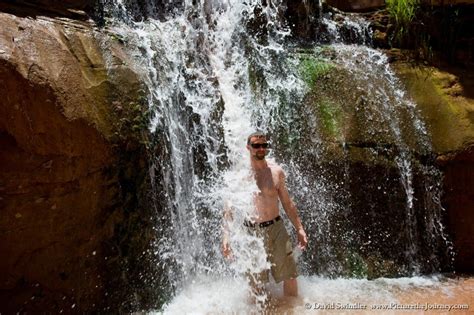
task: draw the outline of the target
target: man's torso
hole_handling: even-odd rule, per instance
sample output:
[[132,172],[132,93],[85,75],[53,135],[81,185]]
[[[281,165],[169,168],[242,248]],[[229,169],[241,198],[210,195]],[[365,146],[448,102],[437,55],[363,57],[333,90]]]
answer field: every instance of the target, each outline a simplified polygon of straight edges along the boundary
[[255,222],[262,222],[274,219],[279,215],[279,201],[278,188],[280,184],[280,174],[282,171],[280,167],[276,164],[268,161],[268,167],[260,170],[256,170],[254,175],[259,191],[254,194],[255,214],[251,219]]

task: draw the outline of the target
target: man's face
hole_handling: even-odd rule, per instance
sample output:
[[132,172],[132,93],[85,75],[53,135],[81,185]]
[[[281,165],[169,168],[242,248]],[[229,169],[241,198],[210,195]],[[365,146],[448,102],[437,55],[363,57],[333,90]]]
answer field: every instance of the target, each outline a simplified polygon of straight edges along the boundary
[[257,160],[264,160],[267,153],[268,148],[268,144],[265,138],[263,137],[253,137],[250,139],[250,143],[247,147],[250,152],[251,156]]

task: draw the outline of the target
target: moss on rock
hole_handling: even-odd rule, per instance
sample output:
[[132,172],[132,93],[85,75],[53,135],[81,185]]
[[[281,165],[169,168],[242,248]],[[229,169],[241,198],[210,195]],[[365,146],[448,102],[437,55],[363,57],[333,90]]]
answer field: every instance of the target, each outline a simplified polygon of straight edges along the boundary
[[329,74],[335,67],[335,65],[325,60],[312,55],[306,54],[302,54],[300,58],[299,67],[299,72],[303,80],[310,86],[315,86],[320,78]]
[[[468,93],[474,86],[470,80],[461,81],[459,74],[452,73],[459,72],[459,69],[445,71],[431,67],[413,67],[409,64],[397,63],[394,67],[404,83],[411,96],[415,101],[423,116],[432,137],[433,149],[439,154],[459,150],[474,142],[474,99]],[[470,78],[466,74],[462,78]]]

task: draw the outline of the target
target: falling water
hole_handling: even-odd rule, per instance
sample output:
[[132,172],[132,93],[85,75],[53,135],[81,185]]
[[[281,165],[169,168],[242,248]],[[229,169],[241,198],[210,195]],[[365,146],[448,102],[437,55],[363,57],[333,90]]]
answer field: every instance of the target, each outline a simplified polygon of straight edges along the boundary
[[[319,44],[312,50],[305,49],[298,57],[305,61],[309,59],[319,63],[322,73],[329,68],[335,78],[340,73],[344,73],[345,81],[330,82],[337,87],[330,89],[332,106],[340,110],[340,116],[362,117],[358,129],[354,130],[354,118],[343,120],[349,126],[340,126],[333,138],[319,139],[314,136],[323,132],[321,126],[314,125],[314,120],[324,125],[322,117],[325,113],[314,109],[314,105],[307,106],[291,118],[292,122],[307,121],[295,127],[291,133],[310,136],[301,136],[287,151],[283,145],[278,148],[285,152],[278,157],[287,163],[291,172],[299,175],[292,180],[295,194],[310,230],[318,230],[316,241],[325,245],[315,247],[308,251],[304,264],[307,269],[320,274],[333,275],[350,275],[367,274],[371,266],[363,262],[373,258],[386,241],[395,244],[395,248],[403,249],[401,255],[386,252],[381,254],[385,261],[396,261],[397,268],[392,270],[392,274],[414,274],[437,271],[442,263],[432,254],[437,252],[442,260],[447,258],[450,246],[441,224],[443,210],[439,201],[441,177],[440,172],[432,164],[418,160],[428,159],[432,150],[429,136],[414,103],[406,94],[402,85],[391,68],[386,55],[367,46],[370,36],[367,22],[356,16],[337,17],[338,23],[324,15],[320,22],[327,27],[322,43],[330,39],[331,44]],[[399,186],[388,184],[383,188],[383,180],[378,179],[376,187],[358,172],[351,148],[357,148],[371,153],[366,157],[375,164],[390,162],[398,174],[390,175],[399,182]],[[365,217],[372,221],[383,212],[382,222],[377,219],[371,223],[375,226],[363,226],[368,223],[361,221],[357,224],[351,217],[360,217],[363,210],[357,203],[361,199],[360,194],[376,194],[381,201],[364,202],[366,210]],[[388,225],[384,224],[381,229],[370,230],[391,217],[397,218]],[[390,196],[404,194],[405,204],[393,200]],[[339,143],[342,153],[334,155],[338,151],[330,148],[333,141]],[[316,102],[320,105],[328,95],[323,93]],[[314,85],[324,85],[324,74]],[[352,187],[356,181],[365,186]],[[352,35],[348,37],[341,36],[342,31]],[[314,258],[313,252],[325,253]],[[297,154],[292,153],[294,147],[298,149]],[[391,157],[387,160],[383,156],[387,154]],[[360,256],[365,251],[365,259]]]
[[[226,201],[236,210],[233,227],[237,230],[231,235],[238,235],[232,243],[237,260],[230,265],[232,270],[241,272],[248,268],[262,268],[259,264],[266,264],[264,257],[254,265],[247,266],[248,260],[244,249],[262,245],[260,240],[246,237],[241,231],[242,221],[252,212],[251,195],[257,186],[248,180],[248,159],[245,147],[247,136],[257,128],[265,130],[272,119],[272,111],[280,103],[280,99],[302,93],[301,83],[291,70],[296,68],[285,56],[280,42],[289,32],[278,24],[278,2],[261,7],[257,1],[245,3],[238,2],[194,4],[190,1],[184,3],[183,11],[175,14],[164,20],[150,19],[132,23],[123,3],[118,3],[108,12],[116,19],[110,29],[123,40],[136,60],[136,70],[143,75],[149,91],[149,103],[155,114],[150,127],[164,145],[157,173],[163,179],[170,230],[162,230],[163,236],[157,248],[160,261],[167,261],[170,282],[176,288],[182,287],[198,275],[207,273],[222,274],[230,272],[228,264],[222,261],[218,240],[221,234],[222,210]],[[265,25],[267,35],[263,41],[248,37],[246,24],[251,25],[256,19],[268,21]],[[266,78],[265,87],[260,85],[258,95],[253,93],[252,88],[256,86],[249,76],[250,70]],[[273,95],[277,91],[281,93],[277,96]]]
[[[252,213],[251,195],[258,188],[249,178],[248,155],[245,146],[247,136],[257,129],[271,133],[276,153],[269,154],[268,159],[277,159],[289,174],[289,187],[297,202],[311,242],[309,250],[298,260],[305,274],[321,274],[333,277],[361,275],[349,270],[356,265],[364,265],[360,249],[364,246],[371,251],[371,238],[381,237],[369,233],[368,240],[361,237],[358,230],[349,224],[356,208],[352,201],[350,145],[343,133],[337,136],[343,150],[342,175],[335,175],[320,162],[328,157],[324,136],[319,132],[318,113],[305,107],[305,96],[311,88],[301,79],[301,57],[296,49],[288,49],[287,38],[290,33],[284,22],[280,1],[271,1],[264,5],[257,1],[175,1],[158,8],[152,3],[139,4],[132,1],[115,0],[103,2],[108,31],[123,42],[134,62],[131,67],[141,75],[146,84],[149,106],[154,115],[150,124],[157,146],[156,162],[150,171],[162,198],[158,201],[166,210],[159,214],[161,224],[157,228],[160,239],[156,247],[157,260],[163,268],[169,287],[165,289],[178,295],[165,307],[169,312],[178,311],[180,303],[192,303],[186,298],[212,284],[212,289],[220,292],[219,299],[245,300],[247,285],[240,275],[247,270],[258,271],[266,266],[265,257],[255,257],[252,252],[262,246],[261,241],[242,232],[243,221]],[[420,265],[433,272],[440,266],[435,256],[426,268],[425,254],[419,252],[420,236],[416,234],[420,225],[414,201],[414,152],[427,155],[430,151],[429,138],[417,114],[415,105],[404,93],[388,63],[385,55],[364,45],[369,43],[366,22],[344,18],[343,26],[350,31],[351,44],[342,43],[348,36],[342,36],[338,25],[326,16],[321,22],[327,28],[322,43],[331,43],[329,57],[321,44],[304,54],[333,63],[357,79],[355,89],[367,89],[370,106],[360,107],[368,121],[374,122],[374,126],[367,126],[369,135],[383,134],[392,147],[388,149],[395,163],[405,200],[403,222],[408,224],[401,233],[406,252],[399,258],[376,256],[377,264],[393,258],[397,263],[395,275],[415,274],[421,271]],[[429,208],[426,225],[430,239],[445,238],[440,223],[439,176],[431,166],[421,165],[417,172],[423,173],[422,186],[428,190],[424,206]],[[226,206],[234,209],[234,219],[230,224],[235,259],[230,263],[225,261],[220,252],[223,210]],[[234,311],[236,307],[209,300],[206,310]],[[413,126],[402,126],[400,118],[409,115]],[[309,290],[311,278],[305,278],[303,287]],[[388,241],[401,235],[390,235],[382,229]],[[252,306],[240,304],[241,311],[251,310]]]

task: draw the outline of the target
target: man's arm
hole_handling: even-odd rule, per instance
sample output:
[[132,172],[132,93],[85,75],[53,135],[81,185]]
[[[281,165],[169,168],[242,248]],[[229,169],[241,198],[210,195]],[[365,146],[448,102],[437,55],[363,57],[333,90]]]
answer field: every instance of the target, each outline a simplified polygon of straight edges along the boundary
[[223,224],[222,228],[223,232],[222,247],[222,252],[225,258],[230,259],[232,256],[229,240],[229,222],[233,220],[232,211],[232,206],[226,201],[224,205]]
[[284,172],[281,168],[279,171],[279,179],[278,192],[280,200],[285,211],[290,220],[297,231],[298,241],[300,248],[304,249],[307,244],[307,236],[304,229],[300,218],[298,214],[297,209],[291,197],[290,196],[286,186],[286,177]]

